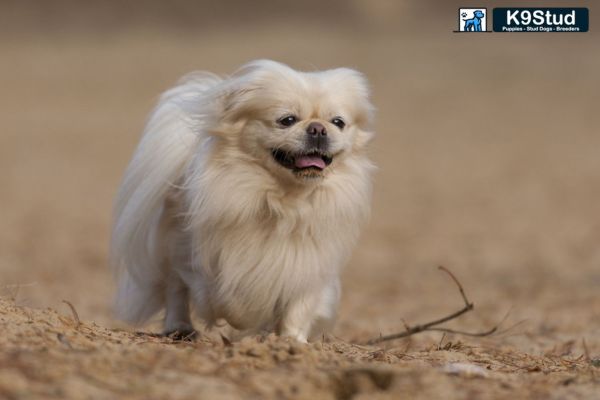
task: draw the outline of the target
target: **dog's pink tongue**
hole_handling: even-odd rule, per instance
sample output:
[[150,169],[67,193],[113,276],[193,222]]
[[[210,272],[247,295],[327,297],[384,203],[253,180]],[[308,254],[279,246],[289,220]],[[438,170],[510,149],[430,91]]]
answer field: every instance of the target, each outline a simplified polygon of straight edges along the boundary
[[315,156],[306,155],[304,156],[300,156],[296,158],[295,163],[295,167],[300,168],[317,167],[315,168],[323,169],[326,167],[325,163],[321,157]]

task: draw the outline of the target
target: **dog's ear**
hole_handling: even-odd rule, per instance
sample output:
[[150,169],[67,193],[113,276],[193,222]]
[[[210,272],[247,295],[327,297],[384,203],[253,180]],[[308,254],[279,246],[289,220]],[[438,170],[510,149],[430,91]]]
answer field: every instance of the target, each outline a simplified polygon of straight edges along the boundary
[[258,107],[263,108],[270,105],[264,103],[264,99],[258,102],[257,94],[260,90],[273,85],[273,82],[280,84],[291,78],[296,73],[291,68],[284,64],[269,60],[255,60],[243,66],[231,76],[224,88],[221,98],[223,114],[224,119],[230,121],[237,121],[242,113],[252,112],[252,109]]
[[330,74],[329,80],[330,90],[340,93],[339,101],[343,103],[345,108],[349,110],[352,115],[353,122],[357,126],[358,130],[355,142],[355,148],[361,148],[367,145],[374,137],[373,128],[373,122],[375,110],[370,98],[370,90],[369,85],[364,75],[355,70],[347,68],[339,68],[326,72]]
[[245,109],[248,104],[250,104],[250,100],[254,91],[258,90],[258,88],[251,80],[240,78],[233,78],[224,86],[219,98],[221,109],[221,119],[225,122],[234,122],[239,120],[241,114]]
[[223,91],[221,99],[223,112],[223,120],[232,121],[238,119],[244,105],[248,104],[253,91],[259,89],[244,82],[234,82],[236,83],[228,87]]
[[330,90],[341,94],[340,100],[351,111],[355,123],[362,129],[370,129],[373,121],[374,111],[374,107],[370,100],[370,88],[365,76],[361,73],[355,70],[347,68],[339,68],[326,72],[330,74],[329,80]]

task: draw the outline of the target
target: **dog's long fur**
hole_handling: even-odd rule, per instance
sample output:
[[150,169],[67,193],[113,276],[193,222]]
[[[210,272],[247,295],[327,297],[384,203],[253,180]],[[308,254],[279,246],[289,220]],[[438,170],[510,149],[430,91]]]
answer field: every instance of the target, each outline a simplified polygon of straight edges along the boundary
[[[339,273],[359,235],[359,230],[369,213],[372,165],[364,151],[372,135],[369,130],[372,112],[365,80],[358,72],[345,68],[304,74],[274,61],[261,60],[247,64],[232,76],[224,79],[208,73],[193,73],[162,96],[148,123],[140,143],[127,170],[116,200],[111,256],[118,281],[116,308],[119,317],[135,324],[141,324],[165,308],[165,332],[193,330],[189,315],[190,300],[199,316],[210,326],[222,317],[235,328],[252,331],[267,329],[305,341],[312,334],[321,333],[333,320],[340,293]],[[333,162],[320,173],[308,177],[283,167],[274,160],[271,149],[300,152],[305,145],[306,123],[319,120],[328,129]],[[277,124],[278,117],[294,112],[300,121],[288,129]],[[338,114],[346,120],[346,127],[339,129],[330,122]]]

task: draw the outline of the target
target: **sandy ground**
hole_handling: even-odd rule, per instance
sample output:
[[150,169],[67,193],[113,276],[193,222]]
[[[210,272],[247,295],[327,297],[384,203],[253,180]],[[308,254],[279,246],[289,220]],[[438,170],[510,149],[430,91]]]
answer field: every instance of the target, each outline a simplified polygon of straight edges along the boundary
[[[387,18],[398,9],[371,10],[358,28],[350,24],[333,27],[323,21],[261,24],[191,30],[135,28],[105,32],[54,29],[46,33],[17,29],[0,37],[0,88],[0,288],[0,398],[324,398],[545,398],[600,398],[600,301],[600,156],[600,112],[600,51],[598,35],[453,35],[454,17],[440,18],[425,31],[398,29]],[[111,318],[112,280],[106,260],[112,198],[148,113],[159,93],[185,73],[198,68],[227,74],[249,59],[270,57],[303,69],[353,66],[370,77],[377,111],[377,138],[372,153],[378,166],[372,218],[344,275],[344,291],[339,320],[333,335],[306,346],[270,336],[248,338],[224,345],[217,331],[205,332],[197,343],[178,343],[135,332]],[[377,346],[358,345],[367,339],[448,314],[463,305],[454,285],[435,267],[445,265],[459,277],[476,309],[447,326],[472,331],[490,328],[511,310],[503,328],[516,327],[484,339],[431,332]],[[74,304],[82,323],[78,325],[64,299]]]

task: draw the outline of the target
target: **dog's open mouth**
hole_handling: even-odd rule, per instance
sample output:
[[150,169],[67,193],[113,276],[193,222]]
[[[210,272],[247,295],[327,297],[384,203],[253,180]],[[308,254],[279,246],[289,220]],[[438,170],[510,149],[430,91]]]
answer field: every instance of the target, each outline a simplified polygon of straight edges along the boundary
[[294,153],[285,151],[280,149],[272,150],[272,157],[282,166],[291,170],[298,175],[309,177],[314,176],[320,176],[325,169],[330,165],[333,160],[333,156],[330,154],[317,151],[314,151],[306,153]]

